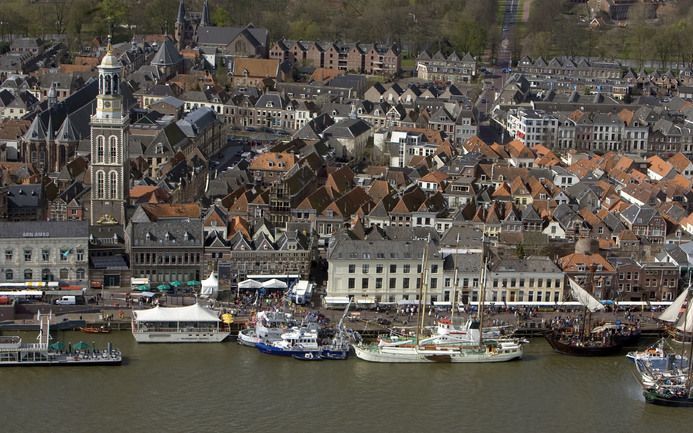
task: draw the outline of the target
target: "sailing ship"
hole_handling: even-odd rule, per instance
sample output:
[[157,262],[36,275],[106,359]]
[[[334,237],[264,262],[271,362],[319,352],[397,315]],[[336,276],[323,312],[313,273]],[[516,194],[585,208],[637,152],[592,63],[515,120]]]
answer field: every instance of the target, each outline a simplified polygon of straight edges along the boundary
[[593,297],[573,279],[569,279],[571,293],[573,297],[584,306],[584,312],[580,319],[580,326],[554,329],[544,335],[554,350],[563,354],[579,356],[607,356],[619,353],[625,345],[631,345],[637,342],[641,332],[638,327],[628,324],[614,323],[606,324],[590,329],[591,314],[605,309],[604,305]]
[[[645,371],[650,374],[652,384],[642,380],[644,387],[643,394],[647,403],[666,406],[693,407],[693,370],[691,366],[693,359],[693,343],[682,345],[680,356],[686,359],[679,367],[667,368],[658,373],[650,369]],[[693,286],[690,285],[661,316],[660,320],[671,323],[673,316],[677,316],[674,327],[683,337],[693,334]],[[641,377],[649,377],[641,373]]]
[[[441,336],[435,336],[428,338],[422,338],[422,332],[426,315],[426,308],[428,265],[428,252],[430,245],[430,238],[423,248],[422,261],[421,284],[419,288],[419,305],[417,311],[417,321],[416,336],[411,339],[404,339],[400,342],[393,342],[389,344],[378,343],[368,344],[361,343],[353,345],[357,357],[370,362],[393,363],[428,363],[432,362],[459,363],[472,363],[503,362],[521,358],[523,354],[522,344],[516,340],[498,340],[484,341],[483,332],[477,332],[478,338],[474,341],[440,341]],[[481,300],[485,299],[486,271],[487,259],[482,267]],[[473,326],[477,329],[482,329],[483,319],[483,302],[481,302],[478,322]]]

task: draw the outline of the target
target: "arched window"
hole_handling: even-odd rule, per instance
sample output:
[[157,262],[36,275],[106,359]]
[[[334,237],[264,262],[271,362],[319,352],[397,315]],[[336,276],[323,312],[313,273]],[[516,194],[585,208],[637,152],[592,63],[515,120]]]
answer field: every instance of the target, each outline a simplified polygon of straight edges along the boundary
[[99,163],[103,163],[104,161],[105,147],[105,137],[100,135],[96,137],[96,162]]
[[112,163],[116,163],[118,162],[117,157],[117,143],[118,141],[116,136],[110,136],[109,139],[109,154],[110,158],[109,162]]
[[68,269],[64,268],[61,268],[59,271],[59,278],[62,280],[67,280],[69,277],[69,273]]
[[117,189],[117,172],[113,170],[109,172],[109,198],[112,199],[116,199],[118,198]]
[[104,197],[105,185],[105,175],[103,171],[98,171],[96,175],[96,198],[98,199],[102,199],[106,197]]
[[26,269],[24,272],[24,280],[29,281],[31,281],[33,278],[33,273],[31,269]]
[[105,78],[105,93],[103,94],[110,95],[111,93],[111,77],[110,75],[106,75]]
[[80,268],[81,269],[77,269],[76,274],[76,279],[81,280],[83,280],[85,277],[85,270]]
[[100,75],[99,78],[99,93],[102,94],[104,89],[104,80],[102,75]]
[[9,269],[8,268],[5,272],[5,279],[6,281],[10,281],[13,280],[14,276],[13,274],[13,270]]
[[119,78],[117,74],[116,73],[113,77],[113,94],[115,95],[119,94],[118,93]]

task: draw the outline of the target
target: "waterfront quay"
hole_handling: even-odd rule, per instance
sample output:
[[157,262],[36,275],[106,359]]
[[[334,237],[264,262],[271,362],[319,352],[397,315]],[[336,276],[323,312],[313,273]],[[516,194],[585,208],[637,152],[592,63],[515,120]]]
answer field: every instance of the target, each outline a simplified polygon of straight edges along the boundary
[[[131,313],[132,309],[146,308],[147,305],[133,304],[112,293],[96,304],[69,306],[60,306],[38,303],[26,305],[19,304],[15,320],[0,322],[0,330],[27,329],[34,325],[35,311],[53,311],[55,317],[54,321],[61,330],[76,330],[84,326],[105,326],[115,330],[130,330]],[[485,309],[485,325],[507,325],[517,328],[516,335],[526,337],[538,337],[551,328],[552,322],[559,320],[573,322],[580,316],[582,310],[554,308],[530,309],[522,308],[518,309],[496,306]],[[416,314],[413,309],[399,308],[353,309],[346,315],[347,327],[358,332],[366,339],[374,338],[381,334],[387,333],[393,328],[401,330],[414,329],[416,322]],[[255,312],[267,309],[285,309],[300,318],[311,312],[318,314],[328,326],[335,326],[344,312],[340,309],[314,308],[296,305],[280,306],[277,302],[264,303],[264,305],[241,305],[230,302],[214,302],[214,306],[221,311],[233,314],[234,320],[231,325],[232,337],[236,336],[239,330],[251,325]],[[622,322],[639,323],[644,337],[658,337],[664,334],[665,330],[655,319],[660,309],[631,311],[625,310],[599,312],[592,315],[591,323],[596,324],[604,322]],[[171,307],[189,305],[195,302],[195,298],[191,296],[164,296],[161,305]],[[437,320],[451,317],[450,309],[437,308],[427,311],[426,324],[433,327]],[[476,314],[475,310],[470,312],[456,312],[452,316],[456,323],[463,322]]]

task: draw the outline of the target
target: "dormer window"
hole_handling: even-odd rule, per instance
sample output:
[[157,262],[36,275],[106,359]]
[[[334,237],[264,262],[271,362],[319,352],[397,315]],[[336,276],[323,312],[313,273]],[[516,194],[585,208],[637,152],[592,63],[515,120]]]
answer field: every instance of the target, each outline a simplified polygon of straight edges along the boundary
[[165,240],[168,240],[166,241],[170,240],[171,236],[169,232],[166,232],[165,236]]
[[603,265],[597,265],[596,270],[599,272],[603,271]]
[[273,104],[272,101],[268,101],[266,104],[266,107],[269,108],[273,108]]
[[586,269],[585,265],[583,264],[578,264],[577,266],[577,270],[580,272],[584,272]]
[[146,240],[151,240],[151,235],[148,231],[145,236]]
[[[186,241],[190,240],[190,236],[188,232],[185,232],[183,236],[184,240]],[[215,225],[216,225],[216,223],[212,224]]]

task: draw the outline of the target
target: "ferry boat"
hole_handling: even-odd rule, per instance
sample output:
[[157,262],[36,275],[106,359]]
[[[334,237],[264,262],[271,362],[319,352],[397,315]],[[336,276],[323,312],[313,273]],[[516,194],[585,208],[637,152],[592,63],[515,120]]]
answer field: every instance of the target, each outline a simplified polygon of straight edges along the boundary
[[24,343],[20,336],[0,336],[0,366],[73,366],[82,365],[86,366],[99,365],[120,365],[122,361],[122,355],[120,351],[111,347],[110,342],[105,350],[97,350],[93,348],[85,350],[64,351],[61,344],[50,345],[50,323],[51,315],[42,315],[39,311],[38,318],[40,325],[38,343]]
[[229,336],[230,330],[222,324],[218,312],[196,303],[192,305],[183,307],[165,307],[157,306],[151,309],[133,311],[132,328],[132,334],[138,343],[206,343],[221,342]]

